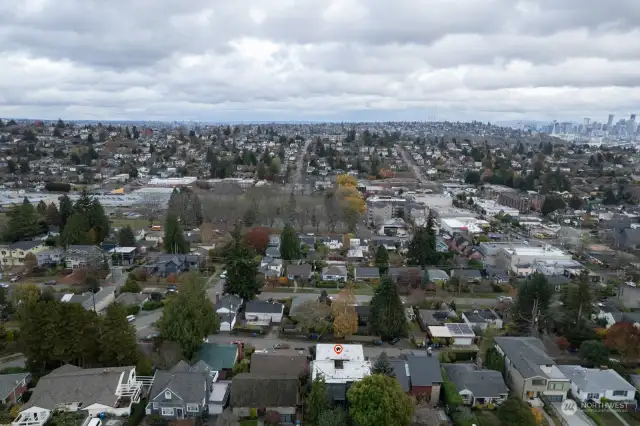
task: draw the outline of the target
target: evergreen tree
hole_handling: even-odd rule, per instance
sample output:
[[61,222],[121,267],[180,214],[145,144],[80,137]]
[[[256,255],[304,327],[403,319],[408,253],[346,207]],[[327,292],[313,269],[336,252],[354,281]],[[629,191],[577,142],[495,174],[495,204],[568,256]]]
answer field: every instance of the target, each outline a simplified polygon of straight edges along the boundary
[[[515,323],[522,329],[528,329],[535,323],[540,324],[541,320],[547,316],[549,306],[553,293],[553,289],[544,275],[539,273],[534,273],[520,286],[515,305]],[[534,306],[536,309],[536,318],[533,317],[534,313]]]
[[88,232],[87,231],[89,228],[87,218],[82,213],[74,212],[68,220],[61,234],[61,244],[66,247],[77,244],[90,244]]
[[47,206],[45,202],[41,200],[38,204],[37,207],[37,211],[39,215],[44,216],[45,216],[46,212]]
[[386,274],[389,268],[389,253],[384,245],[379,245],[376,251],[375,260],[375,264],[379,269],[380,274],[382,275]]
[[184,226],[193,227],[201,225],[204,218],[201,203],[199,197],[191,190],[183,188],[182,190],[174,189],[169,200],[168,213],[176,216]]
[[100,361],[102,365],[117,366],[135,365],[139,358],[139,354],[135,329],[127,320],[127,311],[125,307],[117,303],[111,305],[107,308],[106,313],[100,322]]
[[126,247],[132,247],[136,245],[135,237],[133,231],[131,227],[127,225],[119,230],[118,235],[118,245]]
[[300,259],[301,255],[300,240],[295,231],[291,225],[286,225],[281,233],[280,240],[280,252],[282,260],[293,260]]
[[593,312],[593,294],[589,282],[589,277],[587,272],[583,272],[579,277],[577,283],[566,286],[562,297],[564,312],[567,317],[567,321],[571,324],[575,324],[577,328],[582,328],[586,322],[590,320]]
[[182,254],[189,253],[189,246],[177,217],[173,214],[169,214],[166,219],[165,226],[165,230],[163,243],[166,253],[180,253]]
[[311,385],[311,390],[305,402],[306,407],[305,418],[313,425],[317,425],[321,414],[330,408],[327,396],[327,389],[325,381],[322,375],[318,375],[313,381]]
[[231,234],[232,240],[226,251],[226,263],[227,277],[224,284],[224,289],[225,293],[234,294],[246,300],[250,300],[260,294],[261,284],[256,277],[258,264],[254,259],[253,253],[242,235],[240,225],[236,224],[235,228]]
[[7,214],[8,218],[8,222],[3,237],[5,241],[13,242],[34,237],[40,233],[41,229],[38,222],[38,216],[36,210],[30,202],[25,198],[22,204],[12,207]]
[[69,219],[73,212],[73,205],[70,198],[66,194],[59,198],[60,207],[59,209],[60,223],[59,223],[61,231],[63,231]]
[[207,296],[205,286],[198,278],[191,273],[183,274],[180,292],[165,306],[163,315],[157,324],[162,339],[179,343],[184,355],[189,359],[197,351],[205,337],[219,330],[220,322],[212,304]]
[[374,374],[352,384],[347,394],[349,412],[353,421],[358,425],[377,426],[410,426],[414,407],[411,397],[404,393],[397,379],[382,375]]
[[385,375],[391,377],[395,377],[395,373],[394,369],[389,360],[387,353],[383,351],[380,355],[376,360],[372,368],[372,374],[380,374]]
[[403,305],[398,293],[397,287],[389,275],[383,277],[380,284],[371,300],[370,307],[370,314],[372,331],[381,336],[384,340],[402,336],[406,336],[408,327]]
[[430,213],[425,228],[417,228],[413,237],[409,245],[407,256],[408,257],[407,264],[423,267],[429,265],[438,265],[441,259],[440,253],[437,252],[436,247],[436,236],[433,228],[434,224],[434,219]]

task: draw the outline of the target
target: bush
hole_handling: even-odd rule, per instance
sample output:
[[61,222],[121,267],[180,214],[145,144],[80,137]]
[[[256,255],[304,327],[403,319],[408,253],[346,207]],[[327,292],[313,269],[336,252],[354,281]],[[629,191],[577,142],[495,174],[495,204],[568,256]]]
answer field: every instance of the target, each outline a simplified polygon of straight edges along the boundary
[[158,309],[164,306],[162,301],[159,301],[151,300],[144,303],[142,309],[146,311],[150,311]]
[[138,314],[140,310],[140,306],[134,305],[133,306],[129,306],[126,308],[127,314],[128,315],[136,315]]
[[325,288],[334,289],[338,287],[342,287],[346,284],[342,282],[338,283],[331,281],[319,281],[315,284],[317,288]]
[[171,284],[175,284],[178,280],[178,276],[174,273],[172,273],[168,275],[166,279],[167,283]]
[[142,289],[138,282],[134,279],[132,279],[131,274],[130,274],[124,286],[121,287],[121,292],[124,293],[140,293]]
[[131,414],[123,426],[136,426],[140,424],[144,418],[146,413],[145,412],[146,405],[147,403],[146,399],[142,399],[139,403],[133,405],[132,409]]
[[13,330],[7,330],[6,335],[7,342],[12,342],[15,340],[15,336]]
[[278,425],[280,422],[280,415],[278,412],[274,411],[267,411],[265,415],[264,422],[265,424],[272,425]]
[[494,293],[499,293],[503,292],[503,288],[499,285],[494,283],[491,284]]
[[133,275],[137,281],[146,281],[148,276],[147,271],[143,268],[137,268],[129,275]]

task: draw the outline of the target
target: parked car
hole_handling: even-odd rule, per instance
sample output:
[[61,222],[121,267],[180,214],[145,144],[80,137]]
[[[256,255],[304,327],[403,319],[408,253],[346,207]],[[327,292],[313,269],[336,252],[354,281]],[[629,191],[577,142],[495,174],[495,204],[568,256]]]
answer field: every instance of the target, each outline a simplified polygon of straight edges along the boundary
[[291,345],[284,343],[280,344],[275,344],[273,347],[273,349],[289,349]]
[[394,338],[390,341],[391,346],[392,345],[394,345],[400,341],[400,338],[398,337],[396,337]]
[[57,281],[55,280],[49,280],[45,282],[44,285],[57,285]]
[[9,288],[9,284],[5,282],[1,282],[0,285],[1,288]]
[[10,282],[14,283],[22,279],[23,278],[19,275],[16,275],[16,276],[10,279]]
[[128,315],[127,317],[127,321],[129,322],[133,322],[135,319],[136,318],[135,315]]

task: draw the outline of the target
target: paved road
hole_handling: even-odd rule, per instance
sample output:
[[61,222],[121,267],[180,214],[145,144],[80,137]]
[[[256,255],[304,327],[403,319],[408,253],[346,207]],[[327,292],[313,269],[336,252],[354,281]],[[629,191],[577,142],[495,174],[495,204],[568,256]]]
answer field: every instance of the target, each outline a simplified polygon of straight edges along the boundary
[[8,368],[13,367],[17,367],[24,368],[27,360],[26,357],[21,354],[15,354],[18,356],[11,356],[3,358],[0,362],[0,369]]
[[294,174],[291,178],[289,183],[286,186],[286,190],[291,191],[294,189],[296,184],[302,184],[303,168],[305,166],[304,161],[304,157],[307,152],[308,148],[312,141],[311,139],[307,139],[304,144],[302,149],[298,152],[298,156],[296,160],[296,169]]
[[419,168],[413,161],[410,156],[403,147],[399,147],[399,152],[403,160],[409,169],[413,171],[415,177],[420,183],[424,183],[428,181],[428,180],[422,173]]

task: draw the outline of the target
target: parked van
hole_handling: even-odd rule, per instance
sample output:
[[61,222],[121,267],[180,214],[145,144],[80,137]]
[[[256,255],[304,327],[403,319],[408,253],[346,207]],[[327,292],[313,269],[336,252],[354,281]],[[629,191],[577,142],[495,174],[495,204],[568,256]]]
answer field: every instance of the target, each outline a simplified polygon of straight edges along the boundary
[[128,315],[127,317],[127,321],[129,322],[133,322],[135,319],[136,318],[135,315]]

